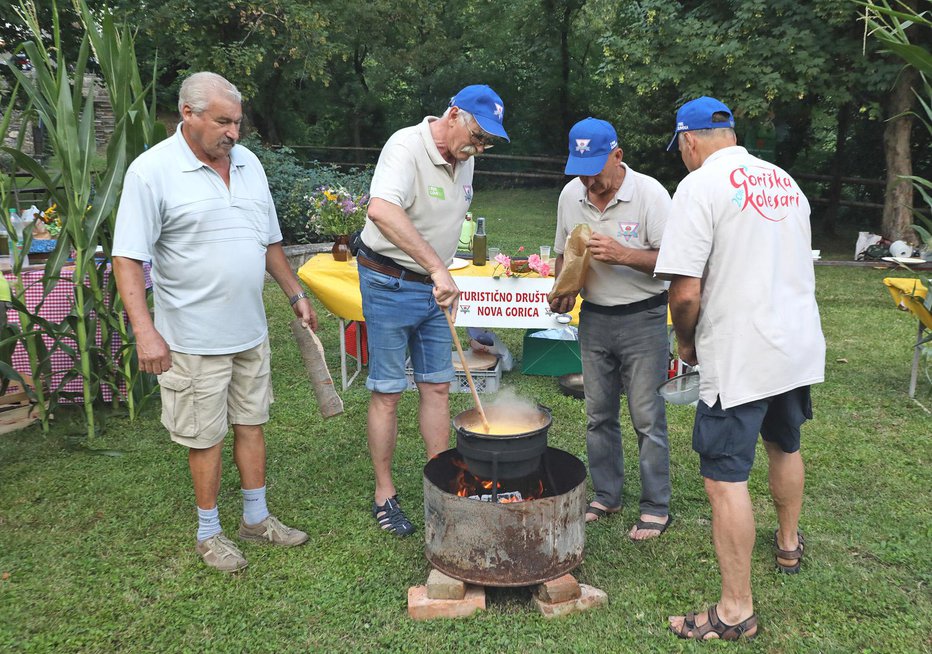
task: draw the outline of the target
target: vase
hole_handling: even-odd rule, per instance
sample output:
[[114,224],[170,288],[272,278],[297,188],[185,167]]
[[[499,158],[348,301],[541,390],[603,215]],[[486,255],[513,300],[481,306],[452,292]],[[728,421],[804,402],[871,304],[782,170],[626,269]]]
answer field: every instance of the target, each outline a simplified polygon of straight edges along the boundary
[[335,261],[348,261],[351,257],[349,246],[349,235],[335,235],[335,240],[331,252]]

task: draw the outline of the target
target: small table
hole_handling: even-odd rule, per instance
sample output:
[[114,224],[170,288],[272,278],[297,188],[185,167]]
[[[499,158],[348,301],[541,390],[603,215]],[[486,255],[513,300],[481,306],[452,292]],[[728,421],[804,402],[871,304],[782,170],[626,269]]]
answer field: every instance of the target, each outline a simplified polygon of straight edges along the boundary
[[[67,265],[62,267],[59,274],[60,278],[53,291],[46,296],[42,283],[44,272],[44,265],[31,265],[22,270],[22,279],[24,290],[24,302],[30,312],[35,312],[41,301],[42,305],[37,315],[53,323],[61,323],[71,312],[74,305],[74,267]],[[51,373],[50,386],[55,389],[68,372],[75,368],[76,360],[61,348],[56,348],[51,355]],[[83,379],[77,375],[57,391],[67,394],[59,399],[59,403],[82,403]],[[12,358],[13,368],[21,374],[32,375],[28,355],[23,345],[19,343],[14,351]],[[111,355],[118,358],[122,345],[118,336],[114,334],[111,349]],[[112,398],[112,388],[107,384],[101,384],[101,399],[109,402]],[[10,271],[2,273],[15,291],[16,278]],[[149,263],[144,265],[146,289],[151,287]],[[8,311],[7,321],[18,323],[19,317],[15,311]],[[44,336],[45,344],[51,348],[54,343],[49,337]],[[76,339],[68,345],[77,350]],[[96,336],[98,346],[100,344],[100,331]],[[104,275],[110,275],[108,265]]]

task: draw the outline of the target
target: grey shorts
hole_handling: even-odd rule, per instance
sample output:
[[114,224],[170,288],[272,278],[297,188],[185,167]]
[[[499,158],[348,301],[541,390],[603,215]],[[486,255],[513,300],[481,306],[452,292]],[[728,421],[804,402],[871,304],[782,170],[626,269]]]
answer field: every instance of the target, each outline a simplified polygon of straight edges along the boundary
[[719,399],[711,408],[700,400],[697,407],[693,433],[693,448],[700,456],[700,469],[702,476],[717,481],[740,482],[748,479],[754,461],[758,433],[766,441],[775,443],[786,453],[796,452],[800,447],[800,428],[805,421],[812,418],[810,386],[806,385],[772,397],[758,400],[723,410]]
[[223,355],[196,355],[172,352],[172,368],[158,377],[161,389],[162,407],[161,423],[168,429],[172,440],[189,448],[204,449],[222,442],[228,430],[229,424],[260,425],[268,421],[272,393],[270,377],[270,346],[267,338],[263,343],[246,351]]

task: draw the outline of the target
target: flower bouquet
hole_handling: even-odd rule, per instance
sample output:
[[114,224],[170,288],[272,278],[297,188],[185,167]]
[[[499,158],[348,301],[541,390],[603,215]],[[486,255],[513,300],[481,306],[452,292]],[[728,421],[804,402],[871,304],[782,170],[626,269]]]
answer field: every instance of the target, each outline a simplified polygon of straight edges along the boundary
[[345,188],[337,186],[319,188],[304,198],[308,207],[308,216],[307,227],[317,234],[335,236],[348,235],[362,228],[365,223],[369,198],[368,194],[354,195]]
[[[537,254],[532,254],[526,259],[513,258],[504,253],[500,253],[494,257],[495,266],[492,277],[498,279],[503,276],[506,277],[521,277],[532,271],[538,273],[542,277],[548,277],[551,271],[549,263],[545,261]],[[524,246],[520,246],[516,254],[519,255],[525,250]]]

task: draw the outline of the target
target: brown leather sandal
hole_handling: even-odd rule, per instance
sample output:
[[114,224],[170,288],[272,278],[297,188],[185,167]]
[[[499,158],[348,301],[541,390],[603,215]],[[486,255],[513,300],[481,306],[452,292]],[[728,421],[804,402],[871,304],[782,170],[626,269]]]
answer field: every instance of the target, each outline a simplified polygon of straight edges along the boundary
[[697,614],[693,612],[686,614],[682,627],[678,630],[671,625],[669,629],[681,639],[708,640],[704,637],[710,633],[715,633],[719,639],[727,641],[735,641],[743,637],[748,641],[757,636],[757,617],[755,613],[745,620],[735,625],[728,625],[721,620],[717,613],[717,605],[711,605],[707,611],[708,618],[705,624],[697,626],[696,621]]
[[[804,538],[801,532],[797,531],[797,535],[799,543],[797,547],[793,550],[784,550],[779,548],[777,538],[779,530],[775,530],[774,537],[774,544],[773,544],[776,566],[779,571],[786,574],[795,574],[800,572],[801,564],[804,552]],[[779,559],[795,561],[794,565],[787,566],[780,563]]]

